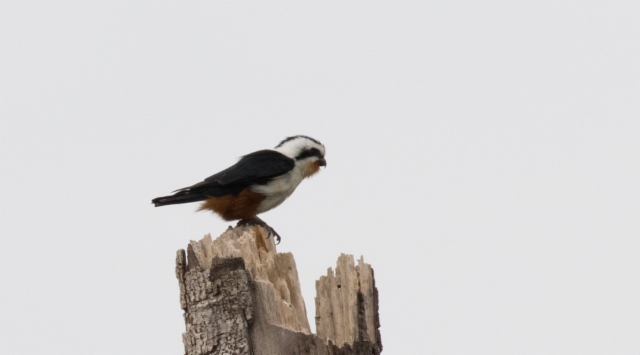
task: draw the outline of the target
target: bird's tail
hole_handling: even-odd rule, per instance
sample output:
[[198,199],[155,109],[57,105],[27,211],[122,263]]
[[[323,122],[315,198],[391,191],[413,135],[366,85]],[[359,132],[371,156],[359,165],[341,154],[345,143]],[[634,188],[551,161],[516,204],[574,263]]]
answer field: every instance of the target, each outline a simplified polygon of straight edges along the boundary
[[168,205],[195,202],[204,200],[208,197],[204,194],[195,192],[187,191],[182,191],[170,196],[159,197],[152,200],[152,202],[156,207]]

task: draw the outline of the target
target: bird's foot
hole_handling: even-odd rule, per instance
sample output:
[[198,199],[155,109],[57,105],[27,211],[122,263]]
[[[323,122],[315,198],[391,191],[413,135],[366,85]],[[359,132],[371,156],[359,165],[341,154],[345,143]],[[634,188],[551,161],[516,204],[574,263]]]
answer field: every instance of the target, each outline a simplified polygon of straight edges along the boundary
[[281,238],[277,232],[265,222],[259,218],[257,216],[256,218],[248,219],[244,219],[240,220],[237,224],[237,226],[251,226],[258,225],[264,228],[268,233],[267,239],[271,236],[275,237],[276,244],[280,244]]

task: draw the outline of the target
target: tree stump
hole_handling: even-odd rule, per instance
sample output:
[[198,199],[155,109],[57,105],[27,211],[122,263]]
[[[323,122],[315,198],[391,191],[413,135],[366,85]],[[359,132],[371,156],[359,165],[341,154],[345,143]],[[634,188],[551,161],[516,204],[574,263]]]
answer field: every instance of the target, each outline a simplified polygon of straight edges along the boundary
[[294,258],[291,253],[277,253],[273,238],[269,238],[261,226],[230,228],[214,241],[209,234],[199,242],[191,241],[186,251],[179,249],[176,261],[176,273],[180,287],[180,303],[183,310],[186,328],[183,338],[186,355],[290,355],[378,355],[382,349],[379,329],[378,296],[372,267],[360,259],[356,267],[353,256],[341,254],[335,272],[331,268],[316,283],[316,335],[311,333],[301,292]]

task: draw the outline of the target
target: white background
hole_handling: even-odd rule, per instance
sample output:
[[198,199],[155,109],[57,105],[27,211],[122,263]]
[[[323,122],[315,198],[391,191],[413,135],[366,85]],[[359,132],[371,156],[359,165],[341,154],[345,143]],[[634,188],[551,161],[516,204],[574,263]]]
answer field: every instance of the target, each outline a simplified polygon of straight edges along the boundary
[[273,146],[288,135],[308,134],[326,144],[328,168],[301,185],[287,202],[262,217],[284,237],[278,251],[294,252],[311,321],[314,315],[315,280],[344,252],[363,256],[374,268],[379,292],[384,354],[640,354],[640,40],[638,3],[609,1],[388,2],[59,2],[3,1],[0,5],[0,204],[0,354],[182,354],[183,322],[174,270],[175,251],[207,233],[220,234],[229,224],[208,213],[194,213],[197,204],[153,208],[149,200],[198,181],[234,163],[238,156]]

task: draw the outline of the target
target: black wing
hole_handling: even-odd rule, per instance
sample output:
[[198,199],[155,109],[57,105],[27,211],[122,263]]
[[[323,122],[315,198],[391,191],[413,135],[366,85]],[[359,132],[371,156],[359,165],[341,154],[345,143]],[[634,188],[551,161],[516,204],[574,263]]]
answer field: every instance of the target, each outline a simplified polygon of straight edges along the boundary
[[285,174],[293,169],[295,165],[295,161],[273,150],[261,150],[242,157],[236,164],[222,171],[207,178],[203,181],[192,186],[176,190],[174,195],[169,196],[159,197],[151,201],[157,206],[160,206],[201,201],[212,196],[217,197],[232,194],[236,195],[246,187],[253,184],[263,184],[274,178]]
[[227,185],[237,183],[257,182],[266,181],[285,174],[293,169],[295,165],[295,161],[278,152],[271,150],[262,150],[244,156],[234,165],[224,170],[205,179],[204,182],[216,182],[222,185]]
[[[285,174],[293,169],[295,165],[295,161],[278,152],[271,150],[261,150],[242,157],[237,163],[230,167],[207,178],[203,181],[192,186],[178,190],[177,191],[212,189],[221,191],[212,196],[218,196],[230,193],[237,193],[248,185],[265,183],[274,178]],[[225,190],[233,190],[226,193]]]

